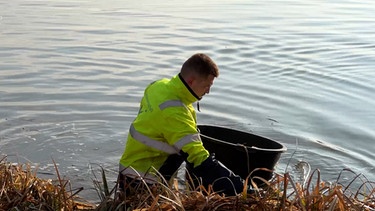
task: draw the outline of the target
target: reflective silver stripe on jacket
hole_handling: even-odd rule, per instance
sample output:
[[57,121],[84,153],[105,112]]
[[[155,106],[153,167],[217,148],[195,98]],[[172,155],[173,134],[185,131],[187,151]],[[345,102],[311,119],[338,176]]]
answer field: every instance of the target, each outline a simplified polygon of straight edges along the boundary
[[200,136],[198,133],[196,134],[194,134],[188,135],[182,138],[178,141],[176,142],[174,146],[180,150],[182,149],[182,147],[189,143],[193,142],[194,141],[201,141]]
[[201,140],[199,134],[193,134],[185,136],[178,141],[176,142],[174,146],[172,146],[167,143],[160,141],[155,140],[148,137],[140,133],[134,128],[133,123],[130,127],[130,133],[133,138],[138,141],[146,145],[167,153],[170,154],[177,154],[182,148],[184,146],[189,143],[193,141],[199,141]]
[[184,107],[186,108],[185,104],[182,101],[178,100],[168,100],[170,101],[165,101],[165,102],[159,105],[160,110],[164,110],[165,108],[172,107]]
[[157,149],[161,151],[165,152],[169,154],[175,154],[179,152],[179,150],[168,144],[164,142],[158,141],[150,138],[140,133],[134,128],[133,124],[132,124],[129,131],[132,137],[138,141],[146,145]]

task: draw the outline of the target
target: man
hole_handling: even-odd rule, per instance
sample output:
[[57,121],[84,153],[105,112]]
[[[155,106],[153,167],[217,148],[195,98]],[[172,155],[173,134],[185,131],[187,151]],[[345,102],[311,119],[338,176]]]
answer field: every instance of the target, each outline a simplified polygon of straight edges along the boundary
[[217,66],[210,57],[204,54],[198,53],[190,57],[183,65],[179,74],[169,79],[163,79],[153,82],[145,89],[143,98],[142,98],[138,115],[131,125],[125,149],[120,161],[120,176],[122,184],[141,177],[149,184],[153,184],[158,180],[156,171],[163,175],[165,179],[169,180],[184,160],[190,173],[191,178],[200,178],[203,185],[207,186],[212,183],[214,191],[226,193],[228,195],[235,195],[243,190],[243,181],[240,177],[235,175],[228,169],[219,162],[204,148],[197,129],[196,114],[192,103],[200,100],[206,94],[208,94],[215,78],[219,76],[219,71]]

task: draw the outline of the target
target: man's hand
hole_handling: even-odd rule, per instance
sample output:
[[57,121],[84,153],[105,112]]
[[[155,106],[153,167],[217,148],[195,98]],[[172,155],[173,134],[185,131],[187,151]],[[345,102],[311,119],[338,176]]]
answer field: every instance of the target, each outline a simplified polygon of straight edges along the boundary
[[[211,184],[215,192],[221,192],[227,195],[236,195],[242,192],[244,185],[243,180],[240,176],[236,175],[229,169],[219,161],[215,159],[215,155],[211,155],[200,165],[194,168],[192,163],[187,163],[187,168],[190,175],[193,180],[197,177],[201,181],[203,186],[207,187]],[[195,185],[199,185],[199,182],[195,180]]]

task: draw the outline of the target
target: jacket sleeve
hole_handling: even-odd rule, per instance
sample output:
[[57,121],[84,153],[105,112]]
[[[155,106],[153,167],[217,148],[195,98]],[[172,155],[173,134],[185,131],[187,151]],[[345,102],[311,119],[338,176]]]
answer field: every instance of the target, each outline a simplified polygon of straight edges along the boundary
[[187,161],[194,164],[194,166],[200,165],[209,156],[209,152],[205,149],[202,142],[199,137],[194,118],[192,116],[185,108],[181,107],[182,108],[176,107],[178,108],[169,108],[167,112],[163,112],[166,124],[164,125],[163,134],[165,138],[170,145],[174,145],[180,141],[184,140],[185,144],[181,148],[183,152],[187,153]]
[[[182,151],[187,154],[186,165],[189,172],[193,178],[200,178],[204,186],[207,187],[212,184],[215,191],[224,193],[228,195],[235,195],[243,190],[243,179],[234,173],[220,162],[216,160],[214,156],[210,156],[208,151],[204,147],[202,142],[199,137],[194,118],[182,109],[175,108],[173,109],[169,109],[169,114],[166,118],[166,122],[164,136],[170,145],[174,145],[186,137],[194,137],[187,142],[182,148]],[[176,112],[171,115],[170,111]]]

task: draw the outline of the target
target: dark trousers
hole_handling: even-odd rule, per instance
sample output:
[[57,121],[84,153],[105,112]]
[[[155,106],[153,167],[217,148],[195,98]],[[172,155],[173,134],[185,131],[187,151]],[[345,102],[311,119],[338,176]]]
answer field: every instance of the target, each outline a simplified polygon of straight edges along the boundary
[[134,193],[138,190],[144,190],[145,186],[152,186],[152,184],[146,183],[140,179],[134,178],[129,177],[120,173],[119,172],[118,179],[118,184],[119,190],[126,193],[126,194],[130,194]]

